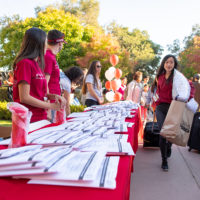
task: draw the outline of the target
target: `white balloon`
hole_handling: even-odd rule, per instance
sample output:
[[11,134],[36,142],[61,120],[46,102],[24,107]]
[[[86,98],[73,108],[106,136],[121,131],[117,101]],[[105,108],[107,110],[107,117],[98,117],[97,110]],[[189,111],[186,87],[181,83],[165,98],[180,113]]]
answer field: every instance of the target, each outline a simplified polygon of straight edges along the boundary
[[117,85],[117,91],[121,86],[121,80],[119,79],[113,79],[116,81]]
[[114,77],[114,73],[110,72],[112,71],[107,70],[105,73],[105,76],[107,80],[111,81]]
[[108,101],[111,102],[115,99],[114,98],[115,93],[112,91],[108,92],[107,92],[105,96]]
[[115,72],[116,68],[113,66],[108,69],[108,70],[115,74]]

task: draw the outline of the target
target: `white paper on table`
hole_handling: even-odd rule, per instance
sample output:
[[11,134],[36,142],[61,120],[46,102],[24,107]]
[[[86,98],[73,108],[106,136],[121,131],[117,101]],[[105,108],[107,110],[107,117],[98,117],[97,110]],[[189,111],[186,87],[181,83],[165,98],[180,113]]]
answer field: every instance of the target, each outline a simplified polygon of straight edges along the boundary
[[22,178],[40,179],[49,180],[67,180],[86,181],[93,180],[96,178],[97,174],[102,162],[105,157],[105,152],[85,152],[74,151],[72,154],[71,158],[66,160],[64,159],[59,163],[53,167],[51,168],[55,170],[57,169],[58,173],[55,174],[38,176],[37,175],[31,176],[19,176]]
[[27,137],[28,141],[28,143],[46,144],[57,143],[65,143],[63,142],[69,138],[73,138],[74,136],[74,138],[78,135],[83,133],[79,131],[72,131],[67,129],[67,130],[53,132],[45,135],[42,134],[36,137],[35,136],[31,136],[31,135]]
[[10,139],[5,139],[1,141],[0,140],[0,145],[9,145],[11,143],[11,139],[9,138]]
[[16,163],[13,165],[0,166],[0,172],[3,171],[11,171],[20,170],[33,169],[44,168],[44,165],[39,165],[42,163],[38,163],[38,164],[37,166],[33,166],[33,162],[27,163],[27,162],[23,164],[20,164],[22,163],[16,164]]
[[112,156],[108,157],[105,157],[102,163],[101,162],[101,166],[98,171],[96,178],[92,181],[77,181],[51,180],[33,179],[28,182],[28,184],[36,184],[55,185],[65,186],[84,187],[102,188],[109,189],[115,189],[116,187],[116,179],[118,168],[119,161],[119,157],[117,156]]
[[33,122],[35,123],[30,123],[29,128],[29,132],[30,132],[43,127],[47,125],[51,124],[50,121],[46,120],[40,120],[42,121]]
[[[29,148],[25,148],[20,151],[14,152],[4,152],[0,158],[0,166],[5,168],[6,170],[6,166],[8,166],[7,170],[1,171],[0,172],[0,176],[11,176],[15,175],[34,174],[40,174],[52,172],[56,172],[56,170],[50,170],[55,163],[61,160],[69,155],[72,151],[72,149],[64,147],[53,147],[51,148],[42,148],[44,149],[38,148],[33,149]],[[20,163],[22,168],[20,171]],[[40,146],[38,145],[34,145],[38,147]],[[13,170],[11,169],[12,167],[13,165]],[[23,168],[26,166],[28,168]],[[32,146],[28,146],[26,147],[30,147]],[[28,164],[32,164],[31,166]],[[27,151],[25,150],[28,149]]]
[[88,117],[77,117],[79,118],[74,118],[67,121],[72,122],[78,121],[79,122],[86,121],[92,118]]
[[103,150],[107,152],[105,153],[114,153],[118,155],[135,155],[131,146],[130,143],[129,143],[124,140],[113,139],[112,137],[107,137],[109,138],[96,138],[96,139],[89,142],[81,145],[77,145],[77,148],[82,151],[101,151]]
[[91,111],[89,112],[76,112],[72,113],[68,116],[69,118],[74,117],[72,118],[76,117],[75,118],[79,117],[77,118],[82,117],[90,117],[96,113],[95,111]]

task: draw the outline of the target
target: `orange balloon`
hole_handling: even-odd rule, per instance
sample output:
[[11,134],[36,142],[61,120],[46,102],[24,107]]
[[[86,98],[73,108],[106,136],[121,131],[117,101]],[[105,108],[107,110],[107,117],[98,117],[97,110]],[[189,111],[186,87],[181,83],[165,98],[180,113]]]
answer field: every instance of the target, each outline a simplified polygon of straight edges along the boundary
[[113,54],[113,55],[110,56],[110,62],[112,65],[113,66],[117,65],[119,61],[119,60],[118,56]]
[[111,81],[106,81],[105,86],[105,87],[107,90],[111,90]]
[[112,80],[111,83],[111,87],[113,91],[116,91],[117,89],[117,84],[116,80]]
[[122,75],[122,71],[121,70],[117,68],[115,71],[115,77],[116,79],[120,79],[120,78]]
[[116,92],[114,96],[114,101],[120,101],[122,96],[121,93],[117,92]]

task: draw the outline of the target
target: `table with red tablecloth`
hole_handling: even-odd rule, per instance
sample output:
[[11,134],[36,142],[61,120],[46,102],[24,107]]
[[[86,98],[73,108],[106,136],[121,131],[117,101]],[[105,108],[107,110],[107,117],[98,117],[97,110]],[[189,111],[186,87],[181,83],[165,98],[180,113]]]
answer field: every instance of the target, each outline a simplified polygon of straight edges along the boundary
[[[22,179],[0,178],[0,200],[58,200],[56,199],[63,200],[109,200],[113,199],[118,200],[129,200],[131,174],[133,157],[131,156],[120,156],[119,164],[118,169],[116,180],[116,189],[112,190],[108,189],[79,187],[65,186],[43,185],[39,185],[27,184],[28,180]],[[134,122],[134,125],[130,128],[128,128],[128,140],[133,147],[135,154],[138,147],[138,138],[139,124],[138,109],[135,114],[134,118],[125,120],[129,122]],[[53,124],[44,127],[56,126]],[[0,146],[0,150],[6,147]]]

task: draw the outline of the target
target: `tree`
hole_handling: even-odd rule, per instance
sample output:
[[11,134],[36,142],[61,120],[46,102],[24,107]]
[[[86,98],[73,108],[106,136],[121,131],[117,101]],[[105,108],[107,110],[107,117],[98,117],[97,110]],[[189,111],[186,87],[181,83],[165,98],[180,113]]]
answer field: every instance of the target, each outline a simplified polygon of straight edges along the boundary
[[32,27],[37,27],[42,29],[47,32],[52,29],[57,29],[65,34],[65,40],[69,43],[64,45],[64,48],[58,56],[58,62],[61,68],[65,68],[76,64],[76,57],[78,56],[85,55],[81,44],[84,41],[89,41],[92,36],[94,32],[93,27],[89,26],[83,26],[80,22],[77,17],[69,13],[65,13],[65,11],[56,9],[52,7],[48,7],[44,10],[38,12],[36,18],[26,18],[25,20],[21,20],[18,15],[11,18],[6,17],[2,21],[2,27],[0,31],[0,44],[1,48],[0,53],[0,67],[7,65],[11,67],[13,61],[16,55],[19,50],[22,39],[24,34],[26,30]]
[[170,51],[173,55],[178,56],[181,50],[180,41],[177,39],[173,41],[173,44],[169,45],[167,45],[168,49],[168,51]]
[[65,10],[65,12],[69,12],[73,14],[79,18],[79,19],[82,23],[87,24],[94,26],[98,26],[99,7],[99,2],[96,0],[63,0],[61,5],[59,5],[60,8]]
[[99,60],[101,63],[103,67],[101,71],[101,77],[102,81],[104,78],[105,80],[104,75],[105,72],[111,65],[109,61],[110,55],[115,54],[120,54],[120,47],[118,41],[110,34],[105,34],[102,30],[97,28],[93,36],[90,41],[91,42],[84,42],[83,41],[82,46],[85,51],[85,56],[77,57],[77,64],[82,67],[86,67],[88,68],[90,63],[94,60]]
[[185,75],[185,76],[189,78],[193,76],[194,74],[199,73],[200,73],[200,25],[196,24],[192,29],[192,33],[184,39],[184,46],[183,50],[179,53],[179,61],[181,66],[181,70]]
[[182,70],[185,75],[189,78],[193,76],[195,73],[200,72],[200,36],[195,36],[192,41],[193,45],[191,47],[191,45],[183,51],[181,52],[179,58],[180,56],[180,62],[182,66]]
[[[130,56],[129,58],[133,68],[133,72],[139,70],[148,73],[149,75],[154,74],[157,69],[160,58],[162,51],[162,50],[161,46],[152,42],[149,38],[149,36],[147,32],[136,29],[130,32],[127,27],[123,27],[118,25],[114,22],[107,27],[108,31],[114,35],[118,40],[122,50],[126,51],[128,52]],[[130,73],[132,70],[130,69],[129,70]]]

